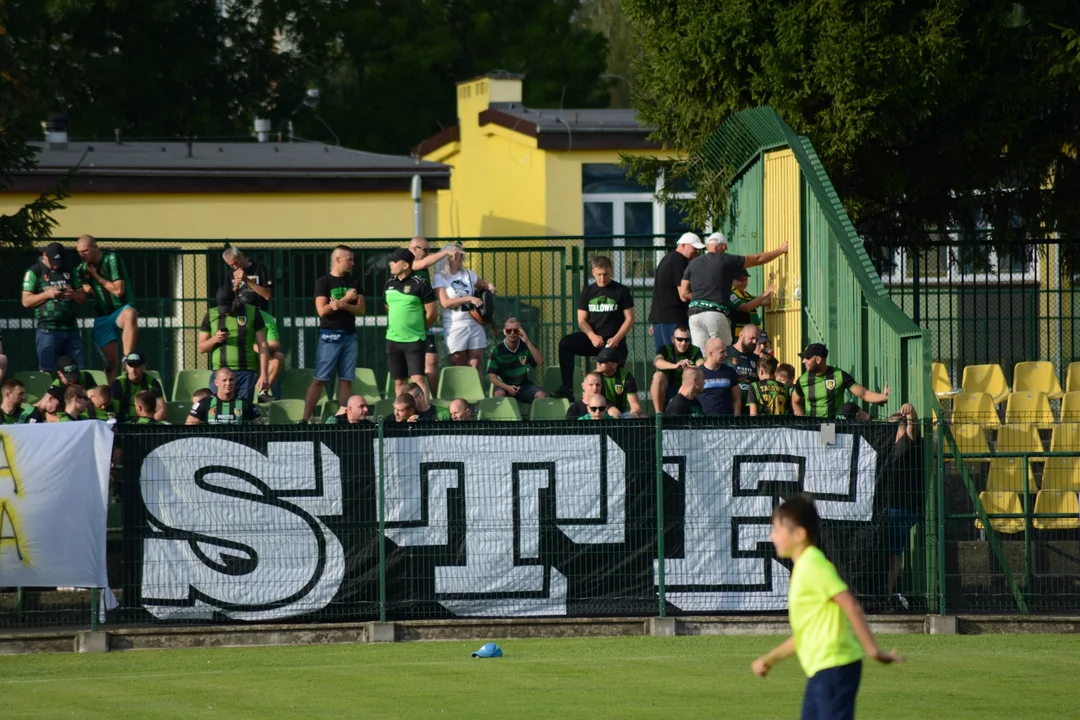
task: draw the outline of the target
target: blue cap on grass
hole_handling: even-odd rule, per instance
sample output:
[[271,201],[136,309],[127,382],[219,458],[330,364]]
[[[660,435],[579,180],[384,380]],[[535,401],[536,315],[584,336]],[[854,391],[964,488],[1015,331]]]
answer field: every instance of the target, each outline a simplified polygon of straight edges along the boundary
[[502,657],[503,653],[500,647],[494,643],[486,643],[477,651],[471,654],[473,658],[495,658]]

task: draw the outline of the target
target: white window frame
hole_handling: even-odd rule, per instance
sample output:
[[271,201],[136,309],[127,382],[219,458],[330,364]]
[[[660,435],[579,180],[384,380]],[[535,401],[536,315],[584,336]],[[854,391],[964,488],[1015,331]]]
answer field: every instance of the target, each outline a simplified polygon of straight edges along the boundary
[[[653,243],[659,249],[654,251],[655,263],[659,263],[665,254],[666,217],[665,204],[657,199],[664,187],[664,174],[662,170],[656,178],[655,192],[625,193],[582,193],[582,212],[584,217],[586,203],[598,202],[611,203],[613,215],[612,220],[613,247],[625,247],[625,204],[647,202],[652,204]],[[651,288],[654,283],[653,275],[643,278],[627,278],[625,264],[626,252],[613,253],[613,275],[617,281],[629,287]],[[680,199],[692,199],[697,196],[693,193],[678,193],[673,198]],[[707,232],[712,228],[706,227]]]
[[[919,279],[920,285],[928,286],[941,285],[953,285],[958,282],[989,285],[1036,283],[1038,279],[1039,256],[1037,252],[1022,272],[984,273],[964,273],[961,268],[956,246],[952,245],[938,248],[938,252],[948,252],[947,272],[940,276],[922,275]],[[911,286],[915,280],[908,272],[908,252],[906,248],[895,248],[892,255],[892,273],[880,275],[884,285],[891,286]],[[999,265],[997,252],[991,247],[986,261],[996,269]]]

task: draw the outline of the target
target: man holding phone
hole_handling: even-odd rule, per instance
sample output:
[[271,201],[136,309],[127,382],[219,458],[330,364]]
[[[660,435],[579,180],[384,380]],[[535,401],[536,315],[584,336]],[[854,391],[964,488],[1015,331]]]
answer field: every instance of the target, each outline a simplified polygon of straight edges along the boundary
[[82,289],[83,283],[76,270],[68,268],[63,247],[59,242],[52,242],[43,251],[40,261],[27,270],[23,278],[22,297],[23,307],[34,310],[34,318],[37,326],[36,335],[36,345],[40,371],[51,373],[56,371],[58,358],[65,355],[71,357],[80,368],[84,367],[82,342],[77,323],[75,305],[85,303],[86,296]]

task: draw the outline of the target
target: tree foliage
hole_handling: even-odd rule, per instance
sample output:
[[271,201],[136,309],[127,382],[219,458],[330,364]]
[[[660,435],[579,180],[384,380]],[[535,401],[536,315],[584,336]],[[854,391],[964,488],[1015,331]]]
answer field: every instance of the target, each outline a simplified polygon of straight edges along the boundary
[[[655,137],[686,155],[673,172],[694,175],[700,145],[731,113],[763,104],[771,105],[796,132],[809,136],[861,236],[881,246],[924,243],[928,231],[991,229],[994,242],[1001,247],[1055,233],[1080,237],[1080,206],[1074,200],[1080,185],[1076,149],[1080,145],[1080,76],[1076,73],[1078,44],[1065,28],[1080,28],[1080,5],[1070,0],[905,0],[722,0],[622,0],[642,44],[634,102],[643,121],[656,127]],[[727,175],[693,177],[701,195],[692,213],[697,221],[723,211]],[[650,170],[648,161],[638,163],[637,170]]]
[[[524,103],[544,107],[604,107],[608,102],[606,82],[602,79],[606,64],[606,41],[600,33],[583,28],[576,20],[580,0],[396,0],[393,4],[376,0],[355,0],[344,4],[334,23],[334,32],[326,44],[335,51],[325,64],[319,82],[323,98],[319,113],[347,145],[373,151],[403,153],[420,140],[456,123],[456,82],[498,69],[525,74]],[[298,130],[324,140],[327,134],[303,110],[295,116]]]

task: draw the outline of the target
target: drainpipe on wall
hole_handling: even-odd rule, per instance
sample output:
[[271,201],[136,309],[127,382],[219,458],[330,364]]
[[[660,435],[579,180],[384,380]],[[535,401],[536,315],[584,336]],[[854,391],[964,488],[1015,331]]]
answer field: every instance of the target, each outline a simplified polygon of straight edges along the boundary
[[418,175],[413,175],[411,182],[411,192],[413,203],[413,237],[421,237],[423,234],[422,217],[422,188],[421,177]]

